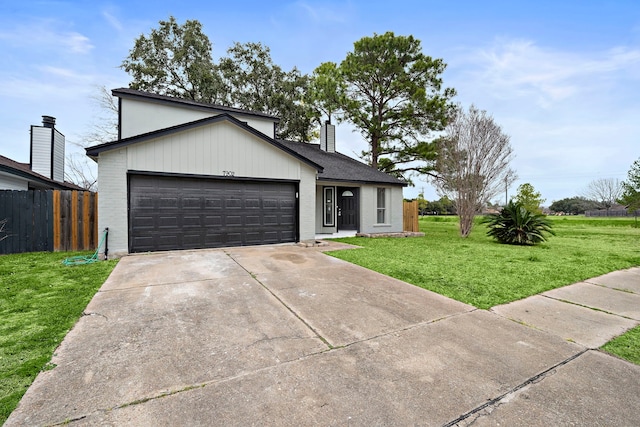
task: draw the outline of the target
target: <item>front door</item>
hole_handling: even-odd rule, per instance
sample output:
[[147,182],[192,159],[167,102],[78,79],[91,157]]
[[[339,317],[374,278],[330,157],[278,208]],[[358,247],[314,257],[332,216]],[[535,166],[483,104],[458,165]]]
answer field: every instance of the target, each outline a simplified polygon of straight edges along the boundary
[[358,230],[358,218],[359,214],[358,209],[358,189],[354,188],[338,187],[338,230]]

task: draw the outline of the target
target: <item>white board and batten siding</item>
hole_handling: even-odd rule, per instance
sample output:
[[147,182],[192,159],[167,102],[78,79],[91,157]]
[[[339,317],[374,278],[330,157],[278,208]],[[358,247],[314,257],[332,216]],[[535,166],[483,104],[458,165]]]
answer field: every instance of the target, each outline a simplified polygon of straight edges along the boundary
[[301,240],[312,240],[315,235],[315,192],[316,170],[252,134],[227,122],[222,121],[106,152],[101,153],[98,164],[100,181],[99,216],[99,230],[109,226],[109,248],[114,255],[126,254],[128,250],[127,193],[126,171],[139,171],[220,177],[231,175],[237,178],[279,179],[299,182],[299,223]]
[[53,169],[51,178],[59,182],[64,182],[65,149],[65,137],[61,133],[54,129],[53,132]]
[[36,126],[31,126],[31,169],[35,172],[40,174],[46,177],[60,182],[64,182],[65,137],[61,133],[54,129],[46,127]]
[[[124,98],[121,101],[121,138],[126,138],[182,124],[217,115],[221,113],[216,111],[199,109],[191,109],[183,107]],[[274,120],[236,113],[231,113],[232,116],[239,120],[247,123],[251,127],[272,138],[274,137]]]
[[31,131],[31,169],[37,173],[47,177],[51,177],[52,135],[52,129],[38,126],[32,126]]
[[136,144],[128,147],[128,169],[183,174],[224,176],[226,171],[237,177],[300,180],[300,161],[284,153],[279,149],[234,125],[223,121]]

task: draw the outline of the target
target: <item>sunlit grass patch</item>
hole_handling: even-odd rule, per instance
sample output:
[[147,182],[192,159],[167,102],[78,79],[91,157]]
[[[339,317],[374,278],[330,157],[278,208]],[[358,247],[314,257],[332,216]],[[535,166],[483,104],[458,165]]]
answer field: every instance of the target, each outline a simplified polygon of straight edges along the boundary
[[83,253],[28,253],[0,256],[0,340],[0,424],[6,420],[39,372],[53,367],[49,362],[54,351],[81,315],[85,307],[116,265],[117,261],[107,261],[80,266],[68,267],[62,264],[62,260],[70,256],[87,255]]

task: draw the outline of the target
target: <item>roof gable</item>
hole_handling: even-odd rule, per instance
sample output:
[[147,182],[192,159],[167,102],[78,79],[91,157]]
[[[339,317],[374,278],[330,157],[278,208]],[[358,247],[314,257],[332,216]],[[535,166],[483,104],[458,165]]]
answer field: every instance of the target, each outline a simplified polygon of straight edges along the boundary
[[295,158],[321,172],[324,169],[318,164],[278,141],[269,137],[227,113],[223,113],[218,115],[174,126],[106,143],[86,148],[86,154],[95,160],[99,154],[103,152],[126,147],[130,145],[139,143],[208,125],[225,121],[242,129]]

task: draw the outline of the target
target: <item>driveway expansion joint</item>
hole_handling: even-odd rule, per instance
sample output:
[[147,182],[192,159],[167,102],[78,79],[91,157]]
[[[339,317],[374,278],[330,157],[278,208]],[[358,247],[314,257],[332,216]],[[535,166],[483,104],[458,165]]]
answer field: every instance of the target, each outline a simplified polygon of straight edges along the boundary
[[232,254],[226,251],[225,250],[225,254],[229,256],[236,264],[244,270],[259,284],[268,292],[283,306],[291,313],[300,321],[319,339],[331,350],[335,347],[314,328],[294,310],[290,307],[278,296],[268,287],[261,281],[256,277],[258,276],[248,270],[234,258]]
[[638,320],[633,318],[619,314],[608,311],[600,308],[594,307],[588,305],[582,304],[564,299],[558,298],[548,295],[541,294],[541,296],[549,299],[564,303],[569,304],[576,306],[581,307],[595,311],[619,317],[630,320]]
[[552,366],[530,378],[506,392],[490,400],[455,419],[443,425],[443,427],[454,427],[460,425],[460,423],[475,415],[476,417],[464,425],[468,426],[473,425],[480,417],[487,416],[496,408],[507,403],[505,399],[513,395],[519,391],[531,385],[539,382],[549,375],[553,374],[557,369],[571,362],[589,351],[594,351],[590,349],[584,349],[564,360]]

